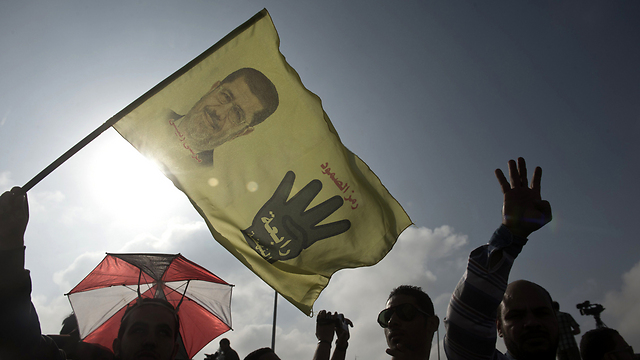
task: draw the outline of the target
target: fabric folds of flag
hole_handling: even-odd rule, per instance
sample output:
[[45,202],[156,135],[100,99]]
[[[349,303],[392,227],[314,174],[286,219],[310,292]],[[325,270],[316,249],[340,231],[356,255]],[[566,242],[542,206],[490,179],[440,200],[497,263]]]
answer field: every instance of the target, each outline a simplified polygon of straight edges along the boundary
[[296,71],[288,65],[279,49],[279,39],[269,14],[265,9],[157,86],[152,94],[114,125],[115,129],[143,154],[157,163],[180,190],[184,192],[205,221],[216,240],[261,278],[304,313],[310,314],[314,302],[338,269],[375,265],[391,250],[399,234],[412,223],[402,208],[363,161],[343,146],[336,131],[322,108],[320,99],[304,87]]

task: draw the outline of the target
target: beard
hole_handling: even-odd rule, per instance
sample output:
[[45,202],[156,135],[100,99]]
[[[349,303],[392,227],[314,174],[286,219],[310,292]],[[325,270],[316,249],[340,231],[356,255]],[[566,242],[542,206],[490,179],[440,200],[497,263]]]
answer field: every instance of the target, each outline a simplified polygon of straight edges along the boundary
[[554,360],[556,357],[556,353],[558,344],[558,340],[553,341],[548,333],[533,333],[529,334],[525,334],[520,344],[519,345],[512,341],[507,342],[505,338],[505,344],[509,353],[517,360]]

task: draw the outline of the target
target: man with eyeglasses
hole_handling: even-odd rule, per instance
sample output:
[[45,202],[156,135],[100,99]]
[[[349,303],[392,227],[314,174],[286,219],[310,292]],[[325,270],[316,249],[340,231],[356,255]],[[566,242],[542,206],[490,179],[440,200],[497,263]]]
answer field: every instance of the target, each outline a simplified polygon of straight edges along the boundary
[[[209,90],[191,108],[185,115],[181,115],[171,110],[167,111],[159,117],[166,122],[167,135],[174,140],[162,146],[170,146],[168,150],[181,154],[185,157],[191,158],[190,162],[202,165],[213,165],[213,150],[231,140],[251,133],[256,125],[260,124],[276,110],[279,104],[279,99],[277,91],[273,83],[261,72],[253,68],[242,68],[230,74],[221,81],[216,81]],[[126,125],[118,124],[117,127]]]
[[383,327],[388,347],[386,351],[394,360],[425,360],[429,359],[433,336],[439,325],[439,319],[434,313],[433,303],[430,298],[420,287],[408,285],[402,285],[392,290],[388,298],[385,309],[380,312],[377,320],[380,326]]
[[[470,359],[555,360],[558,341],[558,322],[552,307],[552,299],[548,292],[537,284],[522,279],[507,285],[508,277],[514,260],[527,242],[527,237],[533,232],[541,228],[552,219],[551,208],[548,202],[541,199],[540,186],[542,171],[540,167],[535,168],[530,186],[528,182],[526,164],[522,157],[517,161],[509,160],[510,183],[499,168],[495,172],[504,195],[502,224],[494,234],[489,244],[477,248],[471,252],[467,269],[452,295],[445,321],[446,333],[444,341],[444,347],[449,360]],[[508,351],[504,355],[495,348],[497,338],[496,331],[503,338]]]

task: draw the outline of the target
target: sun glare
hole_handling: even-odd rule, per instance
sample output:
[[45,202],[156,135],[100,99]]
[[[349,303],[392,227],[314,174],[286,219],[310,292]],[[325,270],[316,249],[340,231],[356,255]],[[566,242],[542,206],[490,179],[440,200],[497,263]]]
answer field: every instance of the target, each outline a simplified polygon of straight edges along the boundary
[[118,221],[147,222],[159,219],[171,213],[177,203],[184,200],[184,196],[162,173],[156,165],[142,155],[134,148],[118,139],[111,139],[104,142],[92,160],[92,170],[87,174],[89,177],[90,191],[99,203],[102,210],[118,218]]

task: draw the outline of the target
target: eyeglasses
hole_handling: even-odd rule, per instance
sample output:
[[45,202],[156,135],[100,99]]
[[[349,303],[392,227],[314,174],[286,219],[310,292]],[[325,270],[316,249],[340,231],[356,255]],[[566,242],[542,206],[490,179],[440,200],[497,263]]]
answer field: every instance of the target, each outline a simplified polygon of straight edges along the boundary
[[414,319],[420,312],[427,317],[433,316],[409,303],[405,303],[393,307],[382,310],[379,314],[377,320],[378,324],[383,328],[387,328],[389,326],[389,322],[394,313],[403,321],[410,321]]
[[[227,115],[234,125],[240,126],[245,124],[246,120],[244,114],[244,112],[240,106],[234,103],[234,105],[229,108]],[[225,105],[234,101],[234,96],[225,90],[220,90],[216,95],[217,100],[220,105]]]

